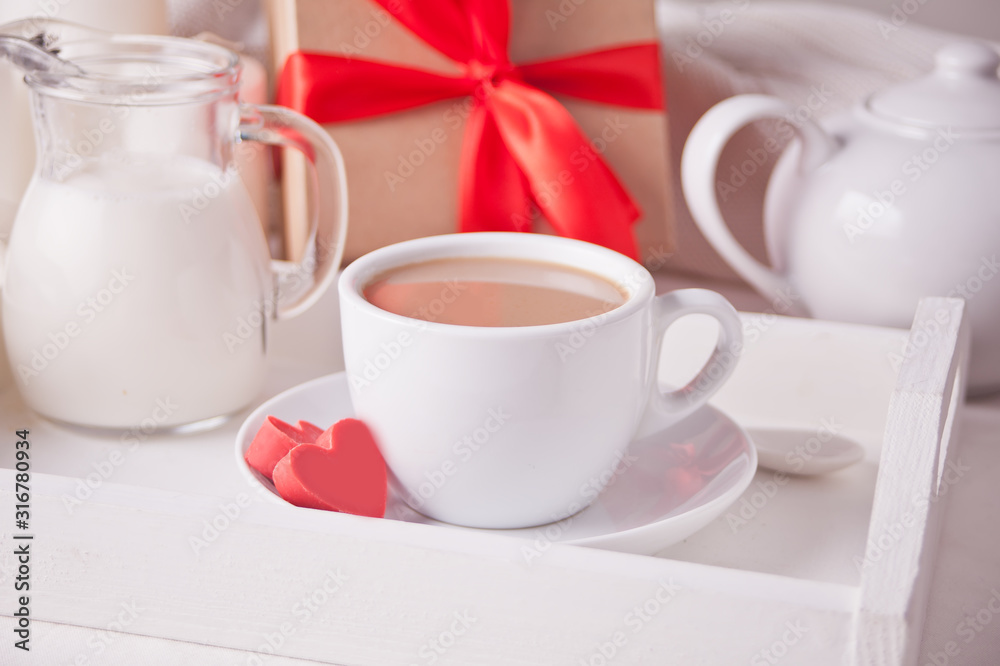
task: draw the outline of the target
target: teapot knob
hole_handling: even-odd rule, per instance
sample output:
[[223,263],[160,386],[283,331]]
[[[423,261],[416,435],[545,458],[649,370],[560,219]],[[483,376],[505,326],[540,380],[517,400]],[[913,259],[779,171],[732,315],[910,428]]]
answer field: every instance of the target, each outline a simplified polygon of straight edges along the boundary
[[944,47],[936,53],[935,58],[937,72],[944,76],[951,78],[962,78],[975,77],[996,78],[998,67],[1000,67],[1000,55],[991,47],[983,43],[970,41],[955,43]]

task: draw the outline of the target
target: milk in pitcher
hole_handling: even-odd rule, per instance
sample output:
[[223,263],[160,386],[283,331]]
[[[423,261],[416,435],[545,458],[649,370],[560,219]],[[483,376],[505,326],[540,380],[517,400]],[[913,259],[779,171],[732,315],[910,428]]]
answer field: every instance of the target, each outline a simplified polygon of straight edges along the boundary
[[273,307],[268,251],[251,200],[235,172],[193,157],[159,155],[119,162],[105,159],[88,162],[60,180],[35,179],[24,197],[11,240],[18,252],[9,254],[3,297],[3,331],[14,378],[29,406],[44,416],[68,423],[118,428],[164,428],[233,413],[253,401],[263,384],[268,319]]

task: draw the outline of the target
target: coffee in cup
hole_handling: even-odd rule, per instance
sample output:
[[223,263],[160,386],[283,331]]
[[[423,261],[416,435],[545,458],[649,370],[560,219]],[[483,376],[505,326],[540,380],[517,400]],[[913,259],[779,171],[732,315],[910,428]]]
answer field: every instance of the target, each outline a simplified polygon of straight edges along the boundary
[[505,258],[477,257],[460,257],[425,261],[394,268],[374,278],[363,290],[366,300],[386,311],[427,321],[469,326],[512,327],[552,324],[583,319],[604,313],[621,305],[627,297],[618,287],[597,275],[581,269],[547,262]]

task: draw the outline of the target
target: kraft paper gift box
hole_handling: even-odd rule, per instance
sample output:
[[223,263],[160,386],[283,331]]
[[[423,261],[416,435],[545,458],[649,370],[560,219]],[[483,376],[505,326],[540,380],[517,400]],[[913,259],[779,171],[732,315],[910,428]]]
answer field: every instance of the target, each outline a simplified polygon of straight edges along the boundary
[[[673,249],[673,195],[670,185],[668,133],[653,14],[653,0],[511,0],[508,55],[514,65],[561,60],[588,53],[595,56],[580,67],[551,86],[571,94],[550,93],[570,113],[586,143],[560,155],[561,150],[540,150],[529,159],[546,163],[555,155],[564,169],[521,186],[525,193],[517,202],[509,191],[468,202],[462,182],[471,168],[462,151],[471,149],[466,124],[476,117],[477,94],[458,94],[394,110],[392,101],[372,104],[368,96],[392,97],[395,86],[375,85],[360,73],[350,83],[326,81],[323,67],[305,72],[291,65],[297,53],[341,56],[332,69],[356,66],[358,61],[386,66],[436,73],[446,78],[474,77],[474,65],[447,56],[405,25],[407,12],[424,13],[427,25],[470,7],[502,23],[508,17],[503,0],[383,0],[270,0],[272,47],[276,73],[287,67],[279,81],[279,99],[322,122],[345,155],[349,196],[349,225],[345,262],[387,244],[418,237],[467,230],[533,230],[585,238],[643,258],[651,269],[659,268]],[[613,194],[617,185],[632,205],[631,248],[549,222],[536,205],[576,198],[577,224],[600,226],[622,216]],[[305,161],[286,150],[282,179],[286,247],[290,258],[298,258],[309,231],[301,223],[307,203]],[[496,183],[524,179],[511,157],[494,160],[487,154],[477,162]],[[590,89],[612,89],[642,78],[644,100],[633,104],[627,92],[621,103],[606,103]],[[359,117],[328,122],[314,109],[337,104],[348,117],[354,104],[378,107],[375,112],[358,110]],[[607,50],[634,55],[631,46],[643,56],[623,67],[619,60],[594,62]],[[613,173],[614,185],[592,184],[603,170]],[[320,102],[293,102],[325,86]],[[289,78],[304,76],[311,84],[298,83],[296,93],[288,94]],[[472,31],[459,20],[452,32]],[[535,79],[551,74],[544,66]],[[432,86],[450,85],[436,79]]]

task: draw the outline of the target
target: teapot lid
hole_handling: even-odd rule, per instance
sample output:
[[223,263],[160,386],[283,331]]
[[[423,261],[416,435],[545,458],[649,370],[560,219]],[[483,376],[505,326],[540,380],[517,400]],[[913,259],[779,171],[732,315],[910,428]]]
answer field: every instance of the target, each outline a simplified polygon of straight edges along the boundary
[[1000,64],[1000,55],[990,46],[982,42],[969,41],[955,43],[942,48],[935,54],[935,69],[926,76],[876,93],[868,101],[868,109],[879,116],[901,123],[926,127],[948,127],[958,130],[1000,130],[1000,82],[997,71]]

